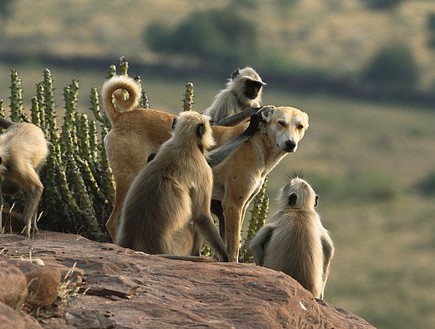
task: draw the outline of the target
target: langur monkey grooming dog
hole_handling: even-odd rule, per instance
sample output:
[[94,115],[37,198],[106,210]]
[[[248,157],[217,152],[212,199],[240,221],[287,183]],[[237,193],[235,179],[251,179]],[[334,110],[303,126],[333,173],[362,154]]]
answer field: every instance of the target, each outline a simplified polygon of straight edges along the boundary
[[5,132],[0,135],[0,163],[1,195],[6,194],[14,194],[20,190],[27,192],[27,199],[23,213],[22,218],[26,226],[26,236],[30,236],[37,232],[36,213],[43,190],[43,185],[40,180],[39,175],[39,171],[45,162],[48,152],[48,146],[44,134],[40,128],[30,123],[15,123],[0,117],[0,127],[7,128]]
[[[107,229],[114,243],[116,241],[116,232],[124,198],[132,181],[144,166],[153,159],[161,144],[171,137],[171,125],[176,115],[160,111],[149,109],[136,109],[141,93],[140,87],[132,78],[125,76],[116,76],[107,81],[103,86],[102,95],[107,115],[112,124],[112,128],[104,140],[108,159],[113,171],[116,187],[115,200],[112,212],[106,224]],[[213,134],[216,138],[216,143],[219,147],[208,153],[207,161],[211,167],[216,166],[232,153],[238,146],[246,141],[257,131],[261,118],[259,114],[252,114],[249,125],[246,129],[246,123],[242,123],[233,127],[212,126]],[[129,99],[123,99],[122,90],[128,91]]]
[[[252,109],[249,112],[244,110],[248,108],[257,108],[262,105],[262,88],[266,85],[256,71],[250,67],[246,67],[242,69],[238,69],[232,74],[231,78],[228,82],[226,88],[217,94],[214,101],[209,108],[204,111],[205,114],[211,117],[213,124],[218,125],[232,125],[239,123],[248,118],[253,114]],[[227,118],[231,116],[231,120]]]
[[[235,126],[212,126],[213,134],[216,144],[221,146],[229,142],[236,146],[238,141],[244,141],[220,163],[213,164],[213,198],[220,206],[219,222],[225,222],[223,235],[225,239],[230,261],[238,261],[241,227],[246,210],[250,202],[260,189],[266,177],[285,156],[296,151],[309,126],[309,116],[297,108],[282,106],[264,106],[260,111],[261,120],[257,131],[251,136],[244,135],[248,122],[243,122]],[[102,92],[105,110],[112,124],[112,128],[106,136],[104,142],[107,155],[114,176],[116,187],[114,207],[106,226],[113,240],[116,236],[122,205],[131,182],[148,162],[152,155],[158,153],[159,147],[171,137],[171,126],[175,116],[169,113],[155,110],[136,108],[140,95],[140,88],[133,79],[123,76],[118,76],[105,81]],[[126,90],[130,96],[126,106],[116,95],[120,89]],[[213,155],[214,150],[208,154]]]
[[334,246],[327,230],[322,226],[320,218],[314,208],[317,204],[317,196],[311,186],[305,180],[295,176],[287,185],[282,188],[277,199],[279,209],[271,218],[269,223],[259,230],[250,244],[256,264],[286,273],[299,282],[304,288],[308,290],[317,298],[323,299],[326,282],[329,274],[331,261],[334,253]]
[[126,197],[121,217],[121,224],[117,239],[119,245],[152,254],[166,254],[184,256],[198,253],[200,246],[194,240],[195,232],[199,232],[210,244],[224,262],[228,260],[226,248],[213,222],[210,211],[210,206],[213,180],[212,171],[206,160],[206,152],[214,143],[209,118],[193,111],[180,113],[176,120],[172,136],[169,140],[162,144],[154,159],[142,170],[134,180]]

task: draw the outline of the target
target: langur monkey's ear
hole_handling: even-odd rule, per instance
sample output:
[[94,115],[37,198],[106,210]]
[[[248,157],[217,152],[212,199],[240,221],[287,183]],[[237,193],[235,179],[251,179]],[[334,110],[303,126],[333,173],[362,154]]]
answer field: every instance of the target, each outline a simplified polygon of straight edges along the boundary
[[297,194],[295,193],[291,193],[288,198],[289,206],[294,207],[296,204],[297,198]]
[[240,75],[240,70],[238,67],[237,70],[236,70],[232,73],[231,78],[233,80],[238,76]]
[[205,126],[202,122],[201,124],[198,124],[196,131],[196,133],[198,137],[202,137],[204,134],[205,130]]

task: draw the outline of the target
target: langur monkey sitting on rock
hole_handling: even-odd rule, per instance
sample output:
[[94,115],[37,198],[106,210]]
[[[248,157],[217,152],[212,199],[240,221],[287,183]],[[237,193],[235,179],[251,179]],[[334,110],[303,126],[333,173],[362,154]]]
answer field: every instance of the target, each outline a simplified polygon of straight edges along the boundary
[[[141,92],[140,86],[132,78],[125,76],[115,76],[105,82],[102,89],[102,96],[107,116],[113,126],[104,139],[105,148],[110,165],[112,169],[116,185],[115,199],[112,212],[106,224],[107,229],[112,239],[115,244],[123,204],[130,185],[140,171],[144,167],[154,158],[162,143],[171,138],[171,126],[176,116],[170,113],[153,109],[138,108]],[[207,162],[211,167],[215,167],[257,132],[262,119],[261,112],[256,111],[250,118],[249,125],[246,129],[247,121],[234,126],[212,126],[213,134],[216,144],[213,150],[208,153]],[[128,98],[124,99],[123,92],[127,92]]]
[[193,111],[180,113],[174,122],[174,126],[171,138],[162,144],[154,159],[143,169],[134,180],[128,191],[121,214],[120,227],[116,240],[119,245],[152,254],[165,254],[181,256],[197,255],[201,244],[196,238],[197,233],[206,239],[219,256],[221,261],[228,261],[228,256],[226,248],[213,222],[210,211],[210,205],[213,181],[212,170],[206,159],[206,151],[214,145],[214,141],[208,117]]
[[12,195],[21,190],[27,193],[27,200],[23,212],[22,219],[26,226],[26,236],[29,237],[37,232],[36,214],[40,199],[44,188],[39,176],[39,171],[44,164],[49,152],[48,148],[48,144],[41,129],[33,124],[24,122],[20,123],[15,123],[0,117],[0,127],[7,128],[5,132],[0,135],[0,163],[1,195],[6,194]]
[[266,85],[262,80],[258,73],[251,67],[246,67],[242,69],[238,69],[232,74],[231,78],[228,82],[226,88],[217,94],[214,101],[209,108],[204,111],[204,114],[210,116],[214,125],[234,125],[239,123],[248,118],[257,111],[262,104],[262,88]]
[[286,273],[296,280],[316,298],[323,299],[325,286],[330,270],[330,265],[334,252],[333,243],[326,229],[322,226],[320,218],[314,208],[317,204],[317,196],[311,186],[304,180],[298,177],[293,177],[289,183],[281,189],[277,199],[279,210],[273,215],[268,224],[258,231],[250,244],[256,264]]

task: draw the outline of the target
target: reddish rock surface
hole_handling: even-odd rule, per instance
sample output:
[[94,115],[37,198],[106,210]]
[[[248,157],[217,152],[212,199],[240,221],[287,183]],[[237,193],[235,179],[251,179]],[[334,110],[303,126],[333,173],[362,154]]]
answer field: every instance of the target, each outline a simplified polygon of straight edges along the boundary
[[[47,267],[57,268],[64,273],[68,273],[67,278],[63,275],[60,289],[67,298],[36,314],[41,327],[50,329],[87,328],[251,328],[373,328],[369,323],[347,311],[315,299],[293,279],[281,273],[249,264],[199,263],[166,259],[134,252],[112,244],[94,242],[75,235],[42,232],[35,240],[29,240],[17,235],[0,235],[0,246],[4,249],[2,255],[6,263],[12,259],[28,258],[30,250],[33,258],[41,259]],[[0,307],[0,318],[10,320]],[[24,316],[16,321],[24,323],[29,320]],[[32,323],[19,328],[31,328]]]
[[0,302],[7,305],[15,310],[20,308],[23,302],[27,296],[27,281],[25,275],[14,265],[8,262],[9,261],[0,260]]

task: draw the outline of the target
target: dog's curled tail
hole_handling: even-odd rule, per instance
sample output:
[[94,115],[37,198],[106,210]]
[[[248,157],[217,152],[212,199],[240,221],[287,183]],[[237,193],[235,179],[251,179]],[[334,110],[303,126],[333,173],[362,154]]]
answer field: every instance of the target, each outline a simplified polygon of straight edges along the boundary
[[[141,94],[141,87],[137,84],[135,80],[127,76],[115,76],[104,82],[102,89],[102,96],[104,104],[104,107],[108,117],[112,124],[117,118],[120,112],[126,112],[138,106]],[[124,90],[128,93],[128,97],[126,99]]]

